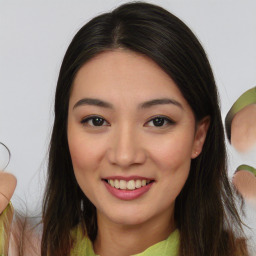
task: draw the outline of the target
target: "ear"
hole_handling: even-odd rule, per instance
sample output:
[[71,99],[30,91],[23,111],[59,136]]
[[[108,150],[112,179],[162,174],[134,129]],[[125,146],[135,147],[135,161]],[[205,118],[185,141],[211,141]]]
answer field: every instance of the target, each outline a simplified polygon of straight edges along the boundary
[[197,157],[201,152],[204,144],[207,133],[210,123],[210,116],[207,116],[205,117],[197,123],[196,128],[195,135],[192,152],[191,154],[191,158],[193,159]]

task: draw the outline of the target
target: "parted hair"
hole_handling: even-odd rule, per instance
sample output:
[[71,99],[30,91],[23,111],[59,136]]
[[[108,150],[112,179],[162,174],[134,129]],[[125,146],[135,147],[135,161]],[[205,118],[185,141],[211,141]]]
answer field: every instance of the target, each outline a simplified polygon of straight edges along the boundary
[[227,175],[226,154],[224,135],[217,90],[213,74],[206,54],[199,41],[189,28],[178,18],[163,8],[152,4],[141,2],[134,2],[124,4],[110,12],[102,14],[92,19],[79,30],[71,42],[65,54],[59,74],[55,98],[55,116],[49,152],[48,175],[43,207],[43,222],[44,226],[41,247],[42,256],[60,256],[69,255],[73,242],[70,232],[77,224],[82,226],[84,234],[94,241],[97,235],[96,208],[81,190],[75,178],[67,140],[67,123],[69,99],[73,81],[78,71],[86,62],[102,52],[120,48],[127,49],[146,56],[150,58],[162,68],[174,81],[193,111],[196,122],[209,115],[211,120],[202,152],[197,158],[192,160],[189,176],[181,192],[176,199],[174,216],[180,235],[180,241],[179,256],[248,256],[246,241],[243,231],[243,226],[236,207],[233,189]]

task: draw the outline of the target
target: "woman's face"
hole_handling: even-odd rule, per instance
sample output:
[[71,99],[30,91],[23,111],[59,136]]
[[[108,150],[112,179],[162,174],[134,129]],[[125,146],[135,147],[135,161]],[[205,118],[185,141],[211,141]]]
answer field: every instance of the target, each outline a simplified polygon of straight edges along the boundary
[[191,159],[197,156],[201,151],[207,129],[207,121],[201,121],[195,130],[195,120],[192,110],[171,78],[156,64],[149,58],[133,52],[121,49],[102,53],[89,61],[78,71],[73,84],[69,105],[68,122],[68,142],[75,174],[78,183],[84,193],[96,207],[98,216],[114,223],[126,225],[140,224],[156,218],[170,218],[173,213],[175,200],[182,188],[189,174]]

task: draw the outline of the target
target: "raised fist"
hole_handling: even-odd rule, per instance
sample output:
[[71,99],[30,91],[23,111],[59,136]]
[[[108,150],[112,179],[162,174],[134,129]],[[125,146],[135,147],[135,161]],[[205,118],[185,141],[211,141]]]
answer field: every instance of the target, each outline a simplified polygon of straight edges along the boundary
[[1,214],[8,204],[15,190],[17,182],[16,177],[12,174],[0,171],[0,214]]

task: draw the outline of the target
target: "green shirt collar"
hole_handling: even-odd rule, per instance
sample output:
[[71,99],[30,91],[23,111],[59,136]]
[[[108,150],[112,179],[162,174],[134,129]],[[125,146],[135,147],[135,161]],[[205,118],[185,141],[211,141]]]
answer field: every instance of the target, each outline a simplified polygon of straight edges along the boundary
[[[143,252],[138,254],[132,255],[133,256],[156,256],[154,255],[168,256],[173,255],[171,256],[176,256],[178,255],[179,245],[179,232],[177,228],[175,231],[170,234],[168,238],[162,241],[155,244],[148,248]],[[100,256],[95,254],[93,250],[93,246],[89,238],[82,235],[82,232],[80,228],[78,228],[75,233],[76,241],[75,245],[72,251],[71,252],[71,256],[77,256],[81,255],[90,256]],[[74,230],[73,233],[74,235]]]

